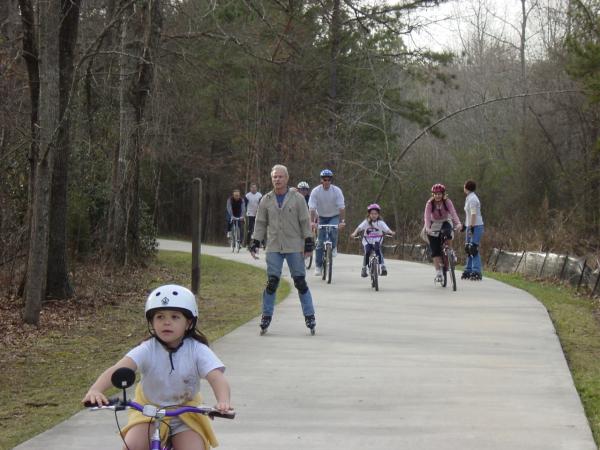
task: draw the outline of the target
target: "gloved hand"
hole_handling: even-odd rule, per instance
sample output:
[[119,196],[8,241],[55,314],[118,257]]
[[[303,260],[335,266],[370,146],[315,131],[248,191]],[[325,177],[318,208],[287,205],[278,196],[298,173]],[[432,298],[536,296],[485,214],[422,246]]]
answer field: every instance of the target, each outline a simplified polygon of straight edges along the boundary
[[314,249],[315,246],[314,241],[312,237],[309,237],[305,239],[304,253],[311,253]]
[[257,254],[260,247],[260,241],[255,239],[253,239],[251,244],[249,248],[249,251],[254,254]]

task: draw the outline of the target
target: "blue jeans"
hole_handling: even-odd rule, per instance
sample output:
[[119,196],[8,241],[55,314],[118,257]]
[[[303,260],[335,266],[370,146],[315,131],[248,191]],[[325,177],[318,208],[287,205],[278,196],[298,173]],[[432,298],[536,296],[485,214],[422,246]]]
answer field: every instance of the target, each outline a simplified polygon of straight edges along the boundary
[[[304,256],[301,252],[293,253],[266,252],[267,272],[267,276],[274,276],[281,278],[282,269],[284,260],[286,260],[292,277],[305,277],[306,273]],[[309,289],[303,294],[299,293],[302,310],[304,315],[314,315],[314,310],[312,297]],[[276,293],[269,294],[266,289],[263,292],[263,315],[273,316]]]
[[[326,235],[326,229],[319,229],[317,245],[316,246],[316,257],[315,261],[316,267],[322,267],[323,263],[324,242]],[[335,225],[339,225],[340,220],[339,215],[331,217],[319,217],[319,225],[324,225],[328,224]],[[330,238],[332,242],[332,248],[335,249],[337,245],[337,236],[338,230],[333,228],[330,232]]]
[[369,261],[369,258],[371,251],[375,251],[379,261],[379,264],[384,265],[384,260],[383,255],[381,251],[380,243],[378,242],[377,242],[373,244],[368,244],[364,245],[364,251],[363,266],[367,266]]
[[[479,251],[478,254],[474,256],[468,256],[465,271],[469,272],[473,272],[481,274],[482,270],[481,257]],[[479,245],[484,232],[484,226],[479,224],[478,226],[474,226],[474,230],[472,234],[469,232],[466,238],[466,242],[471,242],[475,244]]]

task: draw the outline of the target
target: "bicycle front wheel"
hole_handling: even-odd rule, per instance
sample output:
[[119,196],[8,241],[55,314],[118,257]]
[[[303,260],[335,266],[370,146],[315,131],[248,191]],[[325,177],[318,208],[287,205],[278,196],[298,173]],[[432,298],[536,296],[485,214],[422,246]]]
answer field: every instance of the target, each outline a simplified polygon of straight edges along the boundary
[[443,254],[442,262],[443,260],[443,265],[442,269],[443,275],[442,287],[446,287],[447,285],[448,265],[448,258],[446,253]]
[[330,284],[332,279],[332,269],[333,261],[332,250],[332,246],[328,244],[327,249],[327,258],[328,262],[327,273],[327,283]]
[[325,250],[323,255],[322,268],[322,280],[326,280],[328,267],[329,267],[329,263],[327,255],[327,251]]
[[379,269],[379,265],[376,257],[371,263],[371,274],[372,286],[377,292],[379,289],[378,283]]

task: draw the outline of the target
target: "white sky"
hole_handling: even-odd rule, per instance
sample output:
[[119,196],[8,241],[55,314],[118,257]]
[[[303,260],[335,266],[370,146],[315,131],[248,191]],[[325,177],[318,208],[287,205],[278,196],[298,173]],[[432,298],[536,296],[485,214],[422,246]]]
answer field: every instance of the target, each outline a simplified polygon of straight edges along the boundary
[[[488,10],[487,19],[491,27],[495,30],[495,34],[501,34],[507,38],[514,41],[518,35],[516,31],[507,22],[518,27],[521,14],[521,0],[451,0],[438,6],[420,10],[412,15],[420,22],[428,24],[423,31],[411,33],[412,44],[416,47],[427,47],[433,50],[459,50],[461,46],[460,36],[466,37],[472,28],[471,24],[475,19],[475,11],[479,6]],[[504,24],[502,18],[506,18]]]

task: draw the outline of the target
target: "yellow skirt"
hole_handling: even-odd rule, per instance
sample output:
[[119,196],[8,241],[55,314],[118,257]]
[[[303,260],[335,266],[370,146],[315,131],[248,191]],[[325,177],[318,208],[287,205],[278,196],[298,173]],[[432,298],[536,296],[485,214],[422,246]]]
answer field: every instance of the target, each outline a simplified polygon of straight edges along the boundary
[[[208,417],[200,414],[188,413],[184,413],[178,417],[183,422],[191,429],[196,432],[202,437],[206,450],[218,446],[218,442],[214,433]],[[129,429],[136,425],[143,423],[148,423],[149,418],[142,415],[142,413],[134,409],[128,409],[128,423],[122,430],[121,434],[124,437]],[[161,423],[160,432],[161,439],[164,446],[167,441],[170,417],[165,417]],[[138,383],[135,390],[135,396],[134,401],[142,405],[150,403],[142,391],[140,382]],[[185,403],[186,406],[198,406],[202,403],[201,395],[197,394],[190,402]]]

